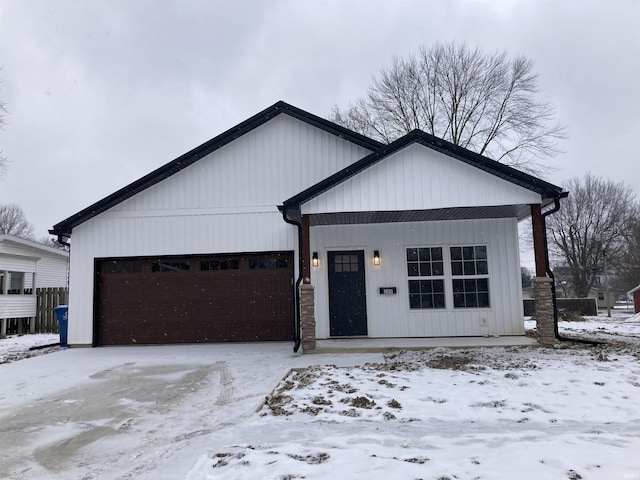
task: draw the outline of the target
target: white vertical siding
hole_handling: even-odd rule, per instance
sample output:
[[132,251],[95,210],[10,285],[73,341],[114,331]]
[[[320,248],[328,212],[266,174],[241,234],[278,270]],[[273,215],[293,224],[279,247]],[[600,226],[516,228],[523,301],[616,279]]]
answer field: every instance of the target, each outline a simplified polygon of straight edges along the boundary
[[304,204],[302,210],[304,214],[337,212],[436,209],[440,208],[541,203],[540,195],[419,144],[414,144],[396,153]]
[[228,253],[297,250],[296,228],[284,222],[277,206],[290,197],[370,153],[363,148],[286,115],[280,115],[168,178],[75,228],[72,235],[69,311],[69,343],[74,344],[92,344],[93,312],[94,262],[96,258],[211,253]]
[[[368,323],[369,337],[426,337],[449,336],[524,335],[522,297],[520,286],[520,265],[517,238],[517,223],[515,219],[478,220],[377,224],[341,226],[320,226],[311,228],[311,251],[319,251],[320,267],[312,268],[311,281],[315,286],[317,338],[327,338],[329,334],[327,263],[327,250],[365,250],[365,259]],[[408,279],[406,269],[406,248],[418,246],[442,246],[445,259],[449,258],[448,247],[458,245],[488,245],[491,308],[465,309],[454,309],[450,276],[445,282],[447,310],[409,310]],[[379,295],[379,287],[397,287],[397,295]],[[381,267],[372,266],[373,250],[380,250]],[[481,318],[487,318],[488,327],[481,327]],[[451,265],[445,260],[445,272]]]
[[286,115],[279,115],[270,121],[201,159],[183,170],[114,207],[110,211],[152,211],[213,208],[272,207],[352,163],[366,155],[370,151]]

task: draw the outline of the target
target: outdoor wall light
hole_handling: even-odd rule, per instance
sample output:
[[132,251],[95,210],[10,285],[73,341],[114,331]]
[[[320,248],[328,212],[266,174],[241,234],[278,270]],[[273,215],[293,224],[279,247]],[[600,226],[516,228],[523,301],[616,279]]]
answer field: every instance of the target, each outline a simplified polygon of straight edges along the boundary
[[318,267],[319,265],[319,263],[318,252],[313,252],[312,257],[312,266],[314,267]]
[[378,250],[374,250],[373,258],[373,262],[374,266],[379,266],[380,264],[380,254]]

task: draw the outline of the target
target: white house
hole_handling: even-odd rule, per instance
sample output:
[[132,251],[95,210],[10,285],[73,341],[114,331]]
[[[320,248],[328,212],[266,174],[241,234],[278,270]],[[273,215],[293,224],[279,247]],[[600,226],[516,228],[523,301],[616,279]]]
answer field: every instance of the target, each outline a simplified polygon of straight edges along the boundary
[[36,292],[37,288],[56,287],[66,287],[68,283],[69,252],[15,236],[6,234],[0,234],[0,333],[3,337],[6,333],[6,319],[21,318],[34,318],[36,314]]
[[72,243],[70,279],[69,340],[70,345],[142,344],[268,340],[293,340],[313,349],[315,339],[356,336],[373,337],[410,337],[524,335],[517,222],[533,216],[536,271],[546,310],[552,302],[544,233],[544,217],[559,208],[563,189],[417,130],[386,146],[280,101],[251,118],[52,227],[51,233]]

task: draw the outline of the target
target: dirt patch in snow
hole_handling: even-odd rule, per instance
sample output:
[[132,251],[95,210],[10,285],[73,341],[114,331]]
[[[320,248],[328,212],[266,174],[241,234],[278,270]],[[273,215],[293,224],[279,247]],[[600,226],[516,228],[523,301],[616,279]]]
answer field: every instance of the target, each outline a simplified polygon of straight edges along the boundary
[[[301,413],[316,416],[326,414],[341,417],[362,417],[366,419],[396,420],[404,410],[397,398],[403,399],[403,392],[410,387],[404,379],[406,372],[423,372],[427,379],[429,370],[440,371],[445,370],[456,371],[471,375],[469,382],[484,385],[491,383],[486,374],[491,371],[494,379],[513,382],[514,387],[525,383],[532,372],[538,370],[555,357],[560,356],[567,362],[579,365],[591,361],[614,363],[616,355],[630,355],[640,359],[640,350],[636,344],[618,343],[596,346],[574,343],[565,343],[554,349],[538,347],[504,347],[464,349],[437,348],[421,351],[398,351],[385,355],[385,362],[367,364],[348,369],[339,368],[334,365],[316,366],[291,372],[265,400],[261,415],[286,416]],[[502,397],[480,402],[470,403],[469,407],[529,411],[538,407],[530,405],[525,408],[509,405]],[[447,399],[428,396],[421,400],[438,404],[446,403]],[[403,421],[412,421],[407,416]],[[519,421],[529,421],[520,417]]]
[[55,352],[63,349],[63,347],[57,345],[51,347],[29,350],[14,352],[10,352],[0,357],[0,364],[4,364],[12,362],[42,355]]

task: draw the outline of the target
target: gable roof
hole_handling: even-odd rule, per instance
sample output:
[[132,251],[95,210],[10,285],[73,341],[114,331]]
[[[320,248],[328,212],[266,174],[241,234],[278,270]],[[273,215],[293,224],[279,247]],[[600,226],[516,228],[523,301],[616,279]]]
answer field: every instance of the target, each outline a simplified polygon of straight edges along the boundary
[[282,101],[279,101],[273,105],[208,141],[146,175],[55,225],[49,230],[50,234],[69,237],[73,228],[79,225],[140,192],[156,184],[182,170],[207,155],[260,126],[277,116],[281,114],[286,114],[301,121],[370,150],[377,150],[384,144],[293,106]]
[[388,145],[384,146],[360,160],[292,197],[284,201],[280,209],[284,211],[291,210],[299,210],[301,204],[325,192],[411,144],[418,143],[517,185],[540,194],[545,204],[567,195],[561,187],[551,184],[531,175],[488,158],[419,130],[414,130]]

